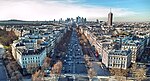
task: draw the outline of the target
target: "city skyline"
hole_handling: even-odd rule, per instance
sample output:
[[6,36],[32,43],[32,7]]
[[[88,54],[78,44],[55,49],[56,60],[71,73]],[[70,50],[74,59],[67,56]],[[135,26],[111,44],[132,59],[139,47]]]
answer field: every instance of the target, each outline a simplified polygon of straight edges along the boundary
[[148,4],[150,1],[146,0],[123,0],[111,0],[107,1],[101,0],[91,0],[93,1],[85,0],[31,0],[33,1],[27,0],[12,0],[4,1],[6,0],[1,0],[0,3],[0,9],[1,11],[0,16],[0,20],[18,19],[21,20],[51,20],[55,19],[57,20],[61,18],[65,19],[68,18],[74,18],[78,16],[86,17],[89,20],[95,20],[97,19],[107,21],[107,15],[109,12],[110,7],[114,16],[113,20],[116,21],[149,21],[150,17],[149,13],[150,13],[149,9],[150,7]]

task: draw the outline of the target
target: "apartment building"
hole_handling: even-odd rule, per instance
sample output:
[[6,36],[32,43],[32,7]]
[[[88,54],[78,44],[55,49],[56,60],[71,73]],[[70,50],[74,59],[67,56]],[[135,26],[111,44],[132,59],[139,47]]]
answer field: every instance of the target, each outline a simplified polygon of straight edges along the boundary
[[61,39],[66,32],[67,32],[67,28],[66,27],[62,27],[58,28],[57,26],[57,29],[52,29],[54,30],[49,31],[47,27],[45,31],[41,31],[39,28],[34,31],[34,29],[32,32],[28,33],[21,37],[19,37],[19,39],[13,42],[12,46],[11,44],[12,50],[12,54],[14,58],[22,68],[26,68],[30,65],[32,64],[33,65],[42,66],[44,60],[47,55],[48,55],[52,56],[54,53],[54,49],[57,44]]
[[108,57],[108,68],[113,68],[126,69],[130,66],[131,62],[131,50],[113,50],[109,52]]

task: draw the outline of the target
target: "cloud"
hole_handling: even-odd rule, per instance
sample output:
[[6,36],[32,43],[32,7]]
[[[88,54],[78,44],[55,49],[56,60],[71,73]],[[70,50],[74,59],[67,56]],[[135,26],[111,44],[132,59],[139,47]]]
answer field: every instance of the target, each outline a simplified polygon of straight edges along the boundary
[[[72,17],[74,18],[78,16],[81,16],[86,17],[90,19],[94,18],[107,17],[107,15],[109,12],[109,7],[97,6],[88,5],[82,4],[84,5],[78,4],[81,3],[80,0],[10,0],[6,1],[2,0],[0,2],[0,9],[1,11],[0,16],[0,20],[10,19],[14,19],[31,20],[50,20],[62,18],[65,19],[68,17]],[[135,15],[136,13],[127,9],[123,8],[112,8],[112,11],[116,17],[131,15]],[[83,1],[85,0],[81,0]]]

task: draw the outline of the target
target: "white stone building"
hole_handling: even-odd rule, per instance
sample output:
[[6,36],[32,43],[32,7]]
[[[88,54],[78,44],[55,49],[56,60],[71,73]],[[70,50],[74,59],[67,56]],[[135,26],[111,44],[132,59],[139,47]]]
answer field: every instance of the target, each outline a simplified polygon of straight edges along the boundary
[[131,62],[131,50],[126,51],[125,49],[125,51],[121,50],[113,50],[109,52],[108,57],[108,66],[109,68],[113,68],[126,69],[130,66]]
[[124,37],[121,48],[122,50],[126,50],[130,49],[132,52],[132,57],[131,62],[134,63],[136,62],[138,57],[139,57],[143,54],[145,46],[145,39],[138,39],[134,40],[130,38],[125,39]]
[[22,37],[19,37],[19,39],[13,42],[12,46],[11,44],[12,50],[12,54],[14,58],[22,68],[26,68],[29,66],[27,65],[34,64],[32,65],[42,66],[43,64],[43,62],[45,58],[48,54],[52,54],[51,55],[54,53],[54,49],[57,43],[59,43],[59,42],[63,36],[66,31],[65,27],[60,27],[60,29],[49,31],[42,31],[42,33],[40,33],[40,29],[38,29],[34,32],[26,34]]

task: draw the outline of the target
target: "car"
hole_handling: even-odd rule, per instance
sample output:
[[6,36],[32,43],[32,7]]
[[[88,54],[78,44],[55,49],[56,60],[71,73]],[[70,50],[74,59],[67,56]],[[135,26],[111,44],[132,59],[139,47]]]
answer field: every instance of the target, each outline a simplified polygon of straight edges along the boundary
[[84,61],[80,61],[81,64],[85,64],[85,62]]
[[78,64],[79,64],[79,62],[75,62]]
[[90,58],[89,61],[94,61],[94,59],[92,58]]
[[64,71],[64,73],[67,73],[67,71]]
[[76,59],[81,59],[78,57],[76,57]]
[[72,70],[69,69],[68,71],[70,72]]
[[44,70],[45,73],[50,73],[50,70]]

